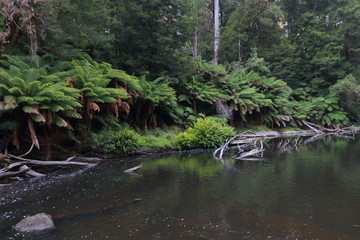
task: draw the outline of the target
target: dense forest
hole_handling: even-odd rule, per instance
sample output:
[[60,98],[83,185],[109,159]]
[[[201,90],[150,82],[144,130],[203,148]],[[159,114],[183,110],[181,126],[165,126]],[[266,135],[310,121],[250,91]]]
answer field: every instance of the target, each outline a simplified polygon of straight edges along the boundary
[[[209,117],[241,128],[251,125],[266,125],[270,127],[290,126],[301,127],[303,119],[326,127],[339,127],[351,124],[360,124],[360,0],[130,0],[61,0],[0,0],[2,30],[0,34],[1,49],[0,70],[0,113],[1,151],[23,147],[32,144],[37,146],[67,141],[80,143],[91,137],[91,133],[112,129],[123,129],[127,126],[137,130],[163,128],[174,125],[186,127],[191,126],[199,119]],[[129,129],[117,137],[122,141],[133,134]]]

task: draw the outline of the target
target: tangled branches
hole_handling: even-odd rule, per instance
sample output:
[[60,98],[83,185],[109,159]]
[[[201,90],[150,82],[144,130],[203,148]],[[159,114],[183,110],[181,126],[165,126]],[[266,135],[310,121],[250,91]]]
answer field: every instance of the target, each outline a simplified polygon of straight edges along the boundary
[[[290,139],[282,139],[277,146],[280,150],[288,152],[298,148],[300,145],[309,143],[324,137],[330,135],[352,138],[360,129],[359,127],[349,127],[334,129],[325,128],[309,122],[303,121],[304,124],[312,130],[282,132],[274,132],[276,131],[254,133],[250,131],[246,131],[236,135],[229,140],[222,146],[214,151],[213,156],[224,163],[225,161],[223,158],[225,152],[232,147],[236,146],[238,150],[237,160],[252,160],[259,161],[264,160],[263,154],[266,149],[264,147],[264,141],[269,139],[278,138],[286,136],[297,136],[296,138]],[[299,138],[302,136],[310,137],[305,140]]]

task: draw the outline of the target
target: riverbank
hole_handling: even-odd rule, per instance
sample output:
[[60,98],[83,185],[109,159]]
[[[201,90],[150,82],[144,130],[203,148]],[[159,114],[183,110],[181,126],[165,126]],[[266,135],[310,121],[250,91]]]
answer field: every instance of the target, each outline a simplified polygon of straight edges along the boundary
[[[10,154],[1,154],[0,184],[7,184],[15,181],[21,181],[30,178],[39,178],[55,174],[61,169],[65,167],[81,173],[83,169],[91,168],[102,162],[111,160],[122,161],[128,161],[134,158],[183,152],[198,152],[209,148],[189,147],[183,148],[179,147],[176,139],[182,129],[177,128],[173,128],[169,130],[160,130],[148,131],[138,134],[139,142],[134,152],[130,154],[116,154],[107,152],[102,149],[93,150],[85,152],[75,153],[76,151],[72,150],[73,154],[68,153],[56,154],[61,157],[61,160],[55,159],[51,161],[42,161],[30,158],[24,158],[25,154],[18,156]],[[237,129],[237,133],[233,139],[225,144],[228,145],[238,145],[254,139],[260,140],[284,137],[291,137],[304,136],[318,138],[327,135],[340,135],[342,130],[335,130],[327,129],[328,132],[324,132],[314,129],[307,130],[286,128],[288,129],[277,129],[273,130],[263,127],[257,127],[248,129]],[[360,127],[345,128],[352,133],[360,131]],[[247,131],[246,138],[252,139],[235,139],[239,135]],[[37,156],[36,153],[30,157]],[[31,148],[28,153],[33,149]]]
[[[308,136],[313,136],[319,134],[319,132],[317,132],[312,129],[308,130],[297,128],[270,129],[264,126],[253,126],[255,127],[240,129],[236,129],[236,134],[240,134],[244,132],[251,132],[252,134],[247,136],[251,137],[266,138],[285,137]],[[162,136],[158,134],[162,132],[155,131],[153,135],[149,130],[146,135],[151,137],[149,138],[154,140],[156,136],[160,139],[155,143],[140,147],[136,152],[135,155],[145,155],[159,153],[177,152],[187,150],[193,150],[191,149],[180,149],[176,145],[176,141],[175,143],[176,136],[172,136],[167,134],[167,138],[162,137]],[[358,132],[360,131],[360,127],[352,127],[353,131]],[[144,137],[142,142],[150,142]],[[237,144],[237,142],[235,141],[232,143]],[[336,135],[336,132],[332,133]],[[162,146],[161,143],[165,143]],[[197,148],[193,149],[196,150]],[[165,141],[168,140],[168,142]]]

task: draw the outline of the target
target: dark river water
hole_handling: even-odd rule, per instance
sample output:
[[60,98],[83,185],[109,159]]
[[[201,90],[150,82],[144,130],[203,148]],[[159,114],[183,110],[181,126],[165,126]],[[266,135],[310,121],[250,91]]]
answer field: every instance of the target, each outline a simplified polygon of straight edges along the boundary
[[[229,161],[227,167],[212,157],[212,152],[190,153],[167,155],[137,159],[127,163],[114,161],[109,163],[104,163],[81,174],[73,176],[68,175],[34,181],[7,187],[0,187],[0,239],[72,239],[115,239],[124,240],[139,239],[193,240],[207,239],[234,240],[249,239],[260,240],[271,239],[314,240],[360,240],[360,139],[354,140],[342,138],[326,138],[302,146],[291,151],[280,150],[273,146],[280,144],[270,145],[265,154],[266,161]],[[14,232],[11,228],[24,217],[42,212],[53,215],[56,230],[35,235],[21,235]],[[138,175],[129,175],[122,172],[126,169],[142,163],[144,164]]]

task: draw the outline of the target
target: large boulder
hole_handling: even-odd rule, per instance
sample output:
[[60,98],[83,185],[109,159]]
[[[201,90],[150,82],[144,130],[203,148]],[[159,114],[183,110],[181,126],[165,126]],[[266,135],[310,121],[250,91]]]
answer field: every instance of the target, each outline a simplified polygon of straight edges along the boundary
[[52,219],[50,215],[44,213],[40,213],[35,215],[27,217],[22,220],[17,224],[14,227],[15,230],[22,233],[39,232],[41,231],[55,229],[55,226]]

